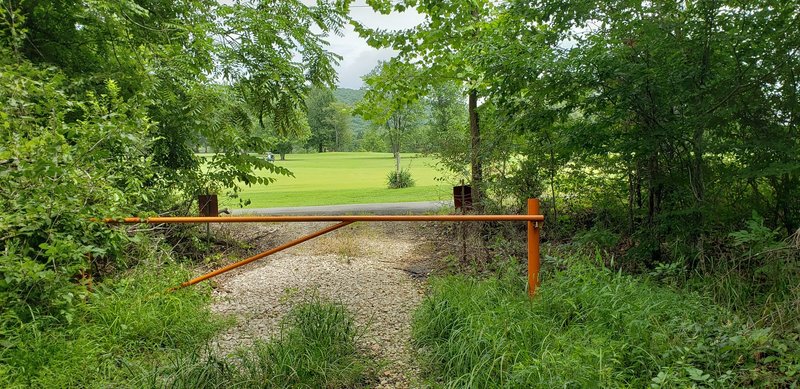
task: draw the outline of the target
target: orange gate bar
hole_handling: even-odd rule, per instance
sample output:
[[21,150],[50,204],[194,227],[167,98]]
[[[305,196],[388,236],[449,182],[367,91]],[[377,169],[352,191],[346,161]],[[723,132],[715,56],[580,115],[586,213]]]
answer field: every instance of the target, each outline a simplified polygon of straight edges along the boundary
[[540,221],[544,221],[544,215],[335,215],[333,216],[240,216],[218,217],[158,217],[140,218],[134,217],[119,219],[103,219],[108,223],[148,223],[152,224],[171,223],[241,223],[264,222],[311,222],[348,221],[352,222],[363,221],[375,222],[380,221]]
[[175,289],[192,285],[247,264],[345,226],[360,221],[374,222],[380,221],[527,221],[528,265],[528,293],[532,298],[539,283],[540,251],[539,245],[540,241],[539,228],[545,217],[539,213],[539,199],[528,199],[528,215],[346,215],[324,216],[247,216],[215,217],[158,217],[142,218],[134,217],[119,219],[104,218],[104,222],[111,224],[122,223],[130,224],[141,223],[155,224],[170,223],[237,223],[272,222],[340,222],[331,226],[243,260],[223,267],[183,283]]

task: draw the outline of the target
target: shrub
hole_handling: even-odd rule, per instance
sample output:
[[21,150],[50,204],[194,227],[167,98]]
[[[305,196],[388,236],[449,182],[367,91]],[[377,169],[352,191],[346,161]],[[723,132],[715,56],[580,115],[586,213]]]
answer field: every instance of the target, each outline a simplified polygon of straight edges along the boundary
[[582,247],[594,250],[599,250],[608,251],[615,247],[620,242],[620,235],[609,230],[595,225],[592,229],[580,232],[575,235],[574,240],[575,243]]
[[411,175],[410,171],[406,169],[403,169],[398,172],[392,171],[387,174],[387,184],[389,189],[393,189],[413,187],[415,184],[415,182]]
[[68,323],[75,318],[75,304],[87,296],[86,283],[78,282],[88,275],[99,275],[117,259],[128,239],[125,233],[90,219],[94,217],[128,216],[133,209],[145,210],[161,196],[155,188],[144,184],[156,178],[145,151],[149,143],[144,140],[151,125],[144,111],[121,98],[119,88],[114,82],[107,82],[104,95],[73,96],[67,92],[72,86],[56,71],[21,63],[0,66],[0,205],[0,305],[4,308],[0,316],[0,332],[46,318],[58,323]]

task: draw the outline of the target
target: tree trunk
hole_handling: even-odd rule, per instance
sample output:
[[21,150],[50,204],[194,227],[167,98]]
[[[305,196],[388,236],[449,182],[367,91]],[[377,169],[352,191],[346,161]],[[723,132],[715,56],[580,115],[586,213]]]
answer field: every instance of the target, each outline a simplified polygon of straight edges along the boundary
[[552,201],[553,215],[553,225],[557,225],[557,214],[558,216],[557,209],[556,194],[555,185],[556,175],[557,171],[555,163],[555,158],[554,147],[551,140],[550,151],[550,181]]
[[400,174],[401,170],[400,165],[401,167],[400,160],[400,155],[399,151],[394,151],[395,164],[396,170],[396,178],[398,183],[400,180]]
[[629,163],[628,172],[628,179],[629,189],[628,198],[628,231],[631,235],[634,230],[634,208],[636,188],[634,176],[634,171],[633,167]]
[[792,179],[791,174],[785,173],[779,177],[775,177],[773,186],[775,194],[775,199],[777,218],[777,222],[783,225],[786,230],[788,235],[791,235],[798,230],[798,223],[795,219],[791,203],[796,200],[792,195],[792,188],[797,188],[797,181]]
[[648,225],[653,226],[660,211],[663,192],[663,184],[661,181],[659,164],[657,155],[651,155],[648,161],[648,176],[649,181],[648,186]]
[[477,93],[474,89],[469,92],[468,101],[468,109],[471,139],[470,160],[471,165],[472,181],[471,188],[472,192],[473,208],[480,213],[483,210],[482,201],[482,181],[483,177],[482,170],[482,165],[480,155],[480,134],[479,119],[477,111]]
[[400,180],[400,153],[402,138],[402,129],[403,121],[400,115],[396,114],[392,118],[394,129],[393,134],[389,134],[393,154],[395,159],[396,175],[396,179],[399,184]]
[[702,227],[704,220],[704,211],[705,193],[703,169],[704,165],[704,160],[703,156],[704,152],[704,130],[698,127],[695,131],[692,147],[694,156],[692,162],[690,183],[695,199],[698,227]]

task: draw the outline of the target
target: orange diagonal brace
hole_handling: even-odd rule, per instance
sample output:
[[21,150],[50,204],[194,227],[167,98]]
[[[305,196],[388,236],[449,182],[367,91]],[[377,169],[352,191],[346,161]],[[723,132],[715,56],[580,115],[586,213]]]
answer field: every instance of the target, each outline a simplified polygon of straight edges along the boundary
[[294,240],[269,250],[240,261],[234,263],[192,279],[183,283],[178,287],[173,289],[179,289],[185,287],[190,286],[216,276],[242,266],[258,260],[306,241],[330,232],[353,223],[352,221],[344,221],[339,223]]

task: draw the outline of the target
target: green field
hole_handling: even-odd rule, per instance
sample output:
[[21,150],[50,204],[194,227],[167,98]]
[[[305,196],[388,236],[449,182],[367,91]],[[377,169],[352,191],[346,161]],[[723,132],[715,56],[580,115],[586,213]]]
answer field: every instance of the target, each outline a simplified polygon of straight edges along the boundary
[[[394,170],[394,159],[390,153],[321,153],[319,154],[289,154],[283,162],[276,159],[275,163],[288,169],[294,173],[295,177],[275,176],[277,181],[269,185],[254,185],[250,187],[242,187],[241,197],[252,201],[246,208],[370,203],[391,202],[404,202],[448,199],[451,195],[451,185],[434,180],[439,175],[433,167],[434,159],[413,154],[404,154],[401,159],[402,167],[410,170],[416,184],[413,188],[389,189],[385,186],[387,173]],[[222,201],[225,206],[237,206],[239,201],[226,199]]]

